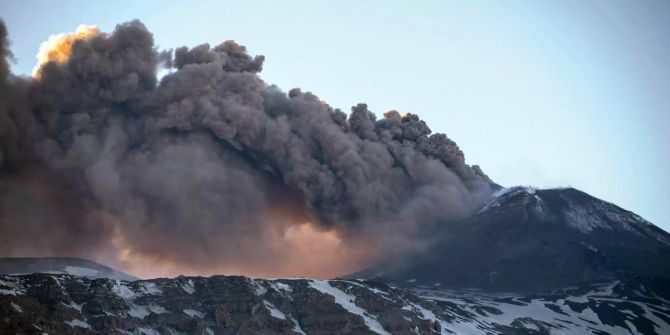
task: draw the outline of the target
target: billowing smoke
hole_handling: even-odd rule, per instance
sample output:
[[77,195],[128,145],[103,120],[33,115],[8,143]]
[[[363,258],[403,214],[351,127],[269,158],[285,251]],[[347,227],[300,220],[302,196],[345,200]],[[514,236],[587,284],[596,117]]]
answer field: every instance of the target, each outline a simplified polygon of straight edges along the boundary
[[100,32],[98,28],[94,26],[80,25],[73,34],[65,33],[50,36],[48,40],[41,45],[37,57],[38,62],[33,70],[33,77],[40,77],[40,70],[42,66],[49,62],[54,62],[63,63],[69,59],[73,43],[79,40],[87,40],[99,34]]
[[[10,55],[5,25],[0,25],[1,51],[0,76],[0,256],[77,255],[104,261],[142,275],[161,274],[231,272],[262,276],[292,275],[331,276],[353,271],[392,253],[416,247],[430,228],[470,214],[490,192],[491,182],[477,166],[467,166],[457,145],[443,134],[435,134],[415,115],[389,111],[379,119],[362,104],[353,107],[349,115],[322,102],[316,95],[296,88],[286,93],[258,78],[265,58],[250,56],[242,46],[230,40],[216,46],[180,47],[173,52],[156,50],[152,36],[140,21],[119,24],[111,34],[89,28],[86,34],[62,35],[51,42],[58,52],[37,67],[34,78],[11,76],[6,58]],[[171,71],[158,82],[157,71],[163,66]],[[50,54],[48,44],[41,53]]]

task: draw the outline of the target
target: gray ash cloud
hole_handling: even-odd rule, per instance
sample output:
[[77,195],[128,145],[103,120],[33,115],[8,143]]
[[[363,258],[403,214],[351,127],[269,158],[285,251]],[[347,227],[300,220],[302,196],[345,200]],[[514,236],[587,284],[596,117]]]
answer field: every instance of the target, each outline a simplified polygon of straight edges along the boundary
[[[319,229],[335,231],[344,241],[373,240],[372,253],[381,253],[404,244],[409,245],[433,225],[469,215],[490,192],[492,183],[477,166],[468,166],[459,147],[444,134],[434,134],[418,116],[391,111],[378,118],[363,103],[352,108],[349,115],[322,102],[316,95],[295,88],[286,93],[260,79],[264,56],[250,56],[244,47],[230,40],[214,47],[205,44],[192,48],[182,47],[170,52],[157,50],[151,33],[138,20],[118,25],[113,32],[74,42],[68,61],[44,63],[38,79],[10,75],[7,58],[10,54],[5,26],[0,24],[0,178],[0,255],[16,255],[28,253],[94,255],[119,248],[118,240],[133,253],[197,267],[215,263],[242,264],[254,262],[259,266],[278,267],[284,245],[276,241],[290,226],[309,222]],[[171,72],[158,80],[157,71],[165,65]]]

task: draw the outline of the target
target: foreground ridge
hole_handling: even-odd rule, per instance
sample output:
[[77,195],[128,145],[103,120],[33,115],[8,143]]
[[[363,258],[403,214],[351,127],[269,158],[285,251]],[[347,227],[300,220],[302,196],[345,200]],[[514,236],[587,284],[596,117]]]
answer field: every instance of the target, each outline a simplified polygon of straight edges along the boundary
[[416,287],[412,289],[397,289],[377,282],[356,280],[258,279],[236,276],[191,277],[130,281],[87,278],[61,274],[0,275],[0,333],[43,334],[365,334],[629,334],[661,334],[670,329],[670,311],[666,283],[640,279],[586,285],[544,295],[522,296]]

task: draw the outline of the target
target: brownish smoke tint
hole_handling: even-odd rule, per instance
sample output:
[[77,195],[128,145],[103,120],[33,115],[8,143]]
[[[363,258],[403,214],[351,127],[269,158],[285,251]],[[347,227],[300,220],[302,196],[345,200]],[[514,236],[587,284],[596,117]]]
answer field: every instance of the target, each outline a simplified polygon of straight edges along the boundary
[[[261,79],[264,57],[249,55],[245,47],[229,40],[215,46],[180,47],[173,51],[158,51],[153,36],[140,21],[119,24],[112,33],[101,33],[95,28],[85,27],[72,34],[56,35],[43,45],[34,78],[11,76],[7,60],[11,54],[4,26],[0,21],[0,231],[0,256],[77,256],[93,259],[142,277],[171,276],[181,274],[242,274],[259,277],[307,276],[324,278],[351,273],[389,255],[423,246],[430,227],[471,214],[491,192],[491,182],[478,167],[466,164],[463,152],[445,134],[435,134],[417,115],[389,112],[379,119],[363,104],[354,105],[349,114],[332,107],[312,93],[296,89],[285,92]],[[172,71],[158,79],[157,68],[167,66]]]
[[[171,256],[158,253],[147,254],[136,251],[124,236],[123,228],[125,224],[110,214],[103,212],[96,212],[90,214],[97,221],[114,227],[111,239],[111,247],[108,252],[99,254],[97,260],[142,278],[167,277],[182,275],[199,275],[234,274],[255,277],[300,277],[331,278],[363,269],[378,257],[377,251],[370,249],[370,240],[349,241],[345,242],[337,231],[320,229],[308,222],[298,224],[284,225],[273,231],[270,238],[264,240],[271,245],[257,246],[268,250],[267,259],[273,261],[271,266],[259,266],[243,254],[238,257],[222,257],[228,261],[203,264],[178,263]],[[161,239],[161,235],[147,234],[145,239]],[[252,244],[258,241],[247,241]],[[276,211],[276,215],[282,211]]]
[[[54,256],[55,251],[60,256],[71,256],[93,258],[98,258],[108,252],[109,244],[108,236],[114,227],[107,222],[98,220],[94,213],[73,205],[75,196],[54,178],[45,177],[43,173],[34,172],[24,176],[20,176],[6,180],[4,185],[6,192],[0,193],[0,255],[16,257],[41,257]],[[74,240],[84,243],[68,243]]]
[[79,25],[74,33],[63,33],[50,36],[47,41],[43,42],[36,57],[38,62],[37,63],[33,70],[33,76],[37,78],[40,76],[40,68],[45,64],[49,62],[65,63],[71,55],[73,45],[76,41],[89,39],[99,34],[100,32],[98,28],[94,26],[84,25]]

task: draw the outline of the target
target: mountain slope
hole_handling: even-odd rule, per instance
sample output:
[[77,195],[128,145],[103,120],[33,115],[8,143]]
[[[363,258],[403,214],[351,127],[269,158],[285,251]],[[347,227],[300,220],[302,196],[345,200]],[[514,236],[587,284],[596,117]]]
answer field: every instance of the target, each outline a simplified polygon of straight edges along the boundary
[[106,278],[122,280],[136,280],[137,278],[125,273],[86,259],[70,257],[50,257],[42,258],[20,257],[14,257],[12,258],[0,258],[0,275],[41,273],[60,274],[67,274],[91,278]]
[[518,187],[498,192],[495,198],[473,217],[466,220],[442,225],[440,232],[436,234],[431,247],[404,260],[394,260],[350,276],[354,278],[373,278],[398,285],[438,285],[451,288],[474,288],[493,291],[510,291],[524,293],[540,292],[593,281],[621,279],[633,275],[670,278],[670,235],[635,214],[571,188],[542,190]]
[[500,334],[664,334],[670,329],[670,310],[668,302],[667,282],[642,281],[604,283],[534,296],[496,295],[465,291],[449,291],[421,288],[410,290],[394,289],[382,284],[370,281],[289,279],[255,280],[243,277],[185,277],[127,282],[107,279],[90,279],[65,275],[34,274],[21,276],[0,276],[0,314],[6,317],[0,321],[0,334],[241,334],[471,334],[475,335]]

